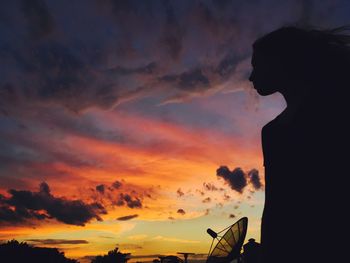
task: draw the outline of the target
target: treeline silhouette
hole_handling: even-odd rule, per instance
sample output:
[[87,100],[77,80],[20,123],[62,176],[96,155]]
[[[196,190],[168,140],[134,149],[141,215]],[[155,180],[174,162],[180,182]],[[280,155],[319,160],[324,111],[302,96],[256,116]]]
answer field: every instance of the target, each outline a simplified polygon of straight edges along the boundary
[[[36,247],[26,243],[27,242],[19,242],[16,240],[11,240],[4,243],[0,244],[0,263],[24,263],[28,262],[33,263],[79,263],[79,261],[74,259],[70,259],[65,257],[64,252],[60,252],[57,248]],[[130,253],[121,253],[117,247],[106,254],[97,256],[91,260],[91,263],[126,263],[129,258]]]
[[25,242],[19,242],[16,240],[7,241],[7,242],[0,245],[0,262],[5,263],[24,263],[28,262],[33,263],[78,263],[78,260],[70,259],[65,257],[64,252],[60,252],[57,248],[53,248],[35,247],[30,245]]
[[107,255],[99,256],[98,256],[93,259],[92,259],[91,263],[126,263],[129,258],[130,253],[120,253],[122,252],[118,251],[118,248],[114,248],[116,249],[109,251]]

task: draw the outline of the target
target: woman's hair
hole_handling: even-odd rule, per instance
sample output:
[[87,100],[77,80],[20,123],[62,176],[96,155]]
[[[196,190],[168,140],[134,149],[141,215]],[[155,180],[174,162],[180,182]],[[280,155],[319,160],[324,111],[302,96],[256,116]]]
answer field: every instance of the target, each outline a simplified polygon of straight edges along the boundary
[[332,85],[342,86],[350,84],[350,47],[350,35],[345,33],[350,30],[350,26],[345,26],[332,29],[307,29],[294,26],[287,26],[278,29],[260,38],[254,42],[253,47],[254,52],[262,54],[264,58],[271,59],[278,62],[288,74],[294,78],[298,78],[318,88],[321,86]]

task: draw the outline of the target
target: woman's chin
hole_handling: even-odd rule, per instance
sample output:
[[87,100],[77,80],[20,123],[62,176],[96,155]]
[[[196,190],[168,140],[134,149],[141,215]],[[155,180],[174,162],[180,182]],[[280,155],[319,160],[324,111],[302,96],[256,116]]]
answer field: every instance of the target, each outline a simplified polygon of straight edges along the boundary
[[272,94],[276,92],[275,90],[262,89],[256,88],[255,88],[258,94],[262,96],[267,96]]

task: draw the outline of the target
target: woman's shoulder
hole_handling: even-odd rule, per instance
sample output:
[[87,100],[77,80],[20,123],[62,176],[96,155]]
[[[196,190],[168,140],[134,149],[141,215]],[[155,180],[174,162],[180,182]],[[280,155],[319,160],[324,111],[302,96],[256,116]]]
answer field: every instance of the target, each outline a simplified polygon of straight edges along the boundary
[[263,126],[262,131],[262,133],[267,133],[271,131],[277,130],[279,131],[284,130],[288,130],[293,124],[296,120],[297,119],[296,114],[297,116],[295,109],[291,108],[285,108],[282,112],[273,119]]
[[281,117],[280,118],[281,114],[279,115],[267,123],[262,127],[262,133],[264,134],[276,129],[281,126],[281,119],[280,121]]

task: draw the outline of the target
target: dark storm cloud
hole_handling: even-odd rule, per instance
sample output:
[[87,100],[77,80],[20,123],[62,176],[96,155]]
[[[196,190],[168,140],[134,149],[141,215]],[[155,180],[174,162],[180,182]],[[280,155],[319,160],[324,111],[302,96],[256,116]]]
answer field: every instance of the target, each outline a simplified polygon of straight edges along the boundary
[[172,5],[172,2],[167,0],[162,2],[164,6],[166,16],[162,34],[160,40],[161,45],[174,61],[178,59],[183,48],[183,40],[185,33],[185,29],[184,25],[180,25],[180,24],[175,13],[175,10]]
[[[232,54],[232,52],[230,52],[221,59],[216,59],[218,62],[213,62],[209,65],[205,65],[188,69],[177,74],[172,74],[164,75],[158,78],[158,84],[178,91],[175,95],[166,98],[161,104],[185,102],[195,96],[200,96],[210,91],[217,92],[221,89],[224,89],[221,86],[231,81],[235,77],[234,74],[237,67],[245,61],[246,57],[244,56]],[[248,79],[249,72],[247,72],[244,77]]]
[[177,212],[179,214],[184,215],[187,213],[183,210],[185,209],[178,209]]
[[209,197],[208,197],[204,199],[203,198],[202,203],[210,203],[211,202],[211,198]]
[[60,239],[27,239],[26,241],[33,243],[39,244],[50,245],[55,245],[72,244],[88,244],[89,242],[85,240],[78,240]]
[[122,184],[120,181],[115,181],[112,185],[112,186],[114,189],[118,189],[121,188]]
[[256,190],[259,190],[262,186],[262,184],[260,180],[259,171],[255,169],[250,170],[248,173],[247,172],[250,182]]
[[45,36],[49,34],[53,31],[54,27],[54,21],[45,1],[43,0],[34,0],[30,1],[22,0],[20,2],[21,10],[27,21],[28,30],[32,36],[36,38]]
[[[12,103],[38,105],[46,105],[53,103],[61,105],[74,112],[79,112],[87,108],[95,106],[106,109],[111,107],[123,99],[137,95],[143,88],[137,87],[119,88],[117,75],[152,74],[155,67],[155,63],[149,63],[145,66],[127,67],[118,66],[107,70],[99,70],[90,60],[93,47],[85,47],[86,43],[77,43],[68,45],[63,39],[57,39],[53,38],[30,45],[25,45],[25,41],[32,41],[24,39],[15,43],[5,39],[0,47],[0,55],[2,62],[8,67],[0,69],[6,78],[2,78],[0,82],[5,98],[11,99],[10,103],[4,99],[0,101],[9,109]],[[1,110],[6,113],[6,109]]]
[[236,216],[234,214],[230,214],[229,216],[230,220],[231,218],[235,218]]
[[7,77],[2,81],[8,81],[2,84],[8,86],[7,96],[16,96],[18,102],[23,102],[27,100],[37,103],[55,103],[60,104],[72,111],[78,112],[89,107],[96,106],[103,108],[108,108],[118,101],[119,97],[117,93],[117,83],[109,82],[106,76],[95,70],[83,60],[74,48],[62,44],[57,41],[49,41],[30,48],[26,47],[6,46],[3,49],[3,58],[5,62],[12,63],[16,67],[16,71],[12,73],[16,78]]
[[[240,193],[244,193],[243,192],[248,183],[252,185],[255,190],[258,190],[262,188],[262,186],[258,170],[254,169],[252,169],[246,173],[247,172],[243,171],[239,166],[231,171],[230,170],[227,166],[220,166],[216,171],[216,175],[219,177],[223,178],[228,185],[234,190]],[[227,200],[231,197],[225,194],[223,199]]]
[[126,18],[132,14],[138,14],[138,10],[137,5],[133,0],[128,1],[118,0],[108,0],[112,7],[112,11],[115,15],[117,19],[118,18],[124,14],[124,17],[122,18]]
[[[6,99],[1,100],[2,104],[1,112],[7,115],[13,103],[22,106],[28,104],[32,106],[58,104],[76,113],[92,107],[108,109],[124,101],[149,94],[153,88],[156,93],[167,92],[175,88],[180,92],[191,93],[210,89],[218,81],[203,71],[209,69],[220,77],[232,73],[231,59],[221,58],[216,59],[207,66],[200,62],[187,64],[183,60],[192,60],[188,52],[195,47],[192,35],[187,36],[187,27],[192,33],[198,29],[190,26],[194,17],[203,17],[203,15],[197,15],[197,4],[183,2],[179,4],[169,1],[155,1],[151,3],[142,3],[135,1],[124,3],[120,1],[88,2],[83,8],[66,1],[64,9],[41,0],[34,1],[21,1],[20,8],[12,8],[8,13],[10,28],[4,29],[6,32],[0,46],[0,57],[5,67],[1,68],[0,74],[7,77],[0,79],[0,86],[3,90],[4,97],[11,98],[11,103]],[[210,5],[203,5],[204,18],[200,18],[198,27],[205,28],[201,21],[210,21],[214,33],[221,27],[222,22],[215,22],[219,14],[213,14]],[[114,18],[113,26],[99,19],[102,15],[107,17],[110,12]],[[73,19],[71,14],[76,8],[81,18]],[[199,48],[200,55],[206,53],[206,45]],[[199,34],[204,36],[209,33],[201,30]],[[123,46],[133,50],[126,51]],[[19,15],[23,20],[15,19]],[[164,88],[164,81],[169,84]],[[170,61],[175,59],[179,64]],[[23,34],[16,33],[19,29]],[[79,38],[75,37],[79,31]]]
[[106,193],[105,192],[105,190],[106,186],[102,184],[96,186],[96,191],[97,191],[102,194]]
[[83,226],[93,219],[97,219],[98,221],[102,221],[101,214],[106,214],[107,212],[103,206],[97,202],[88,204],[80,200],[71,200],[61,197],[56,197],[51,194],[49,186],[45,183],[41,183],[39,192],[33,192],[25,190],[17,190],[11,189],[7,192],[12,196],[8,197],[2,197],[0,200],[0,222],[4,224],[11,224],[22,223],[34,219],[40,220],[49,219],[55,219],[58,221],[66,224]]
[[204,189],[208,191],[217,191],[219,190],[214,184],[210,183],[208,183],[204,182],[203,185]]
[[178,197],[182,197],[184,194],[184,193],[181,189],[180,187],[177,191],[177,195]]
[[[145,1],[131,0],[127,1],[119,0],[110,0],[104,1],[94,0],[99,7],[103,6],[105,12],[104,15],[107,13],[111,13],[115,22],[114,26],[118,26],[118,27],[122,32],[122,44],[118,46],[118,51],[126,53],[134,53],[137,51],[131,46],[133,38],[142,33],[149,34],[149,29],[155,27],[154,15],[155,9],[154,10],[155,4],[159,3],[159,1]],[[125,45],[129,42],[129,46]]]
[[216,172],[217,176],[221,177],[229,184],[232,189],[238,191],[236,192],[242,193],[247,184],[247,182],[245,174],[241,168],[236,168],[232,171],[231,172],[227,166],[222,166],[218,168]]
[[134,214],[132,215],[125,216],[119,217],[116,219],[119,221],[127,221],[135,218],[138,217],[138,214]]
[[99,203],[103,203],[105,206],[116,207],[125,206],[129,208],[135,209],[139,209],[143,208],[143,200],[146,198],[154,199],[157,194],[153,187],[143,188],[143,187],[126,183],[124,179],[120,181],[116,181],[110,184],[100,184],[90,189],[89,197]]
[[305,1],[300,1],[301,3],[301,15],[299,21],[301,25],[308,25],[312,16],[313,5],[313,1],[311,0],[303,0]]
[[[0,174],[2,188],[25,187],[27,178],[42,178],[48,176],[42,167],[57,161],[73,167],[104,166],[103,162],[80,155],[61,145],[44,145],[34,138],[42,138],[50,144],[67,135],[81,136],[120,143],[131,143],[130,135],[99,129],[84,110],[109,109],[135,99],[134,109],[142,113],[146,104],[162,105],[166,103],[183,102],[197,96],[241,89],[247,81],[250,65],[243,67],[245,62],[250,60],[252,42],[259,36],[283,25],[296,22],[331,27],[349,23],[349,1],[303,1],[286,0],[232,1],[213,1],[209,0],[189,1],[120,1],[116,0],[96,1],[46,1],[42,0],[26,1],[3,1],[0,10]],[[50,215],[38,211],[14,209],[8,206],[0,206],[1,217],[20,222],[25,218],[47,219]],[[119,191],[115,191],[114,204],[135,207],[142,206],[142,197],[131,194],[133,202],[119,198]],[[194,114],[179,114],[176,109],[177,115],[192,125],[197,125]],[[151,113],[164,116],[168,109],[160,107]],[[53,170],[49,176],[71,177],[70,175]],[[248,184],[257,187],[259,180],[247,176]],[[236,76],[239,72],[243,82],[237,85]],[[108,185],[106,192],[119,188]],[[205,198],[202,189],[197,192]]]
[[142,204],[141,200],[137,197],[132,197],[132,196],[128,194],[120,193],[119,196],[118,201],[117,199],[116,204],[117,206],[121,206],[125,205],[130,208],[142,208]]
[[197,189],[196,188],[196,192],[197,192],[202,196],[206,195],[204,194],[206,193],[201,190]]
[[238,64],[238,63],[244,59],[244,57],[241,57],[236,54],[227,54],[219,63],[215,70],[215,72],[221,76],[222,77],[227,77],[231,75],[232,75]]
[[195,91],[209,88],[210,83],[208,78],[203,74],[201,69],[194,69],[182,73],[177,75],[166,75],[161,77],[160,80],[162,82],[166,82],[174,84],[178,89],[186,91]]
[[225,192],[223,199],[225,201],[229,201],[231,197],[227,194]]
[[[45,112],[40,113],[42,122],[35,121],[29,128],[23,127],[20,122],[12,119],[10,127],[1,126],[0,131],[0,159],[5,159],[0,162],[0,171],[2,166],[15,170],[18,166],[22,167],[21,172],[17,171],[18,176],[25,176],[25,172],[30,172],[38,178],[47,172],[41,168],[36,169],[36,164],[49,164],[59,161],[69,166],[78,168],[95,166],[97,162],[85,155],[77,154],[75,150],[69,144],[62,147],[61,138],[64,133],[73,134],[79,134],[79,130],[84,130],[83,128],[75,129],[74,126],[65,128],[64,125],[60,129],[56,129],[56,123],[58,115],[53,114],[49,117]],[[79,124],[86,128],[82,133],[93,138],[100,137],[97,129],[93,129],[89,132],[89,127],[79,120],[76,125],[78,128]],[[41,133],[50,132],[50,138],[48,138]],[[48,130],[42,130],[42,124],[44,124]],[[96,130],[95,136],[91,134],[93,130]],[[50,175],[54,176],[54,171],[50,171]],[[48,121],[51,117],[55,121]],[[37,125],[41,126],[38,129]],[[101,134],[103,138],[105,136]]]
[[147,65],[142,67],[132,68],[127,68],[119,66],[109,69],[109,72],[115,74],[121,75],[140,74],[153,74],[156,69],[156,63],[154,62],[152,62]]
[[225,9],[233,0],[211,0],[215,7],[217,7],[221,9]]
[[1,204],[0,207],[0,225],[12,225],[21,224],[30,219],[43,220],[50,217],[45,214],[39,212],[33,211],[29,211],[25,209],[19,208],[12,209],[9,205],[5,204]]
[[[339,25],[347,16],[336,15],[336,4],[348,6],[339,0],[314,6],[311,1],[257,1],[253,3],[246,1],[213,1],[209,0],[195,1],[88,1],[81,3],[62,1],[58,4],[54,4],[50,1],[38,0],[28,1],[20,0],[5,5],[1,12],[1,21],[6,26],[0,26],[1,39],[0,48],[1,70],[0,90],[3,94],[0,98],[0,112],[6,115],[11,114],[13,110],[24,111],[26,105],[31,105],[30,111],[40,106],[50,107],[59,105],[74,112],[79,112],[94,107],[108,109],[127,101],[151,95],[165,100],[159,103],[181,102],[209,91],[219,92],[218,86],[229,83],[230,89],[242,88],[232,84],[237,66],[245,59],[250,57],[252,41],[258,36],[286,23],[329,23],[336,19]],[[266,17],[275,17],[267,21]]]
[[[198,2],[197,6],[194,7],[193,18],[193,20],[203,26],[203,30],[207,30],[211,32],[213,34],[217,36],[219,32],[218,31],[220,22],[222,22],[222,16],[221,19],[217,17],[211,8],[209,8],[209,5],[203,2]],[[227,31],[231,29],[226,26]]]

